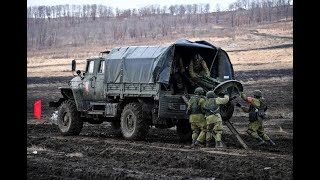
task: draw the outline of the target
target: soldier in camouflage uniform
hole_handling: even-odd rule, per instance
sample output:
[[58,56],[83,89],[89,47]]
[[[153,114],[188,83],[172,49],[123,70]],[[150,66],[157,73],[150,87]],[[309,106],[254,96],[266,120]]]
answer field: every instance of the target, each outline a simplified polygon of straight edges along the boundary
[[173,94],[186,94],[187,92],[187,88],[184,84],[184,78],[185,69],[183,63],[182,57],[180,53],[179,52],[175,52],[174,58],[172,66],[173,67],[171,71],[172,83],[171,87],[173,92]]
[[203,107],[205,102],[205,100],[202,96],[204,92],[204,90],[200,87],[199,87],[195,89],[195,95],[191,97],[188,103],[188,107],[187,111],[189,115],[189,121],[191,125],[191,128],[193,132],[192,137],[192,146],[204,146],[204,144],[206,133],[206,123],[203,111]]
[[215,147],[218,148],[222,148],[223,146],[221,140],[221,136],[223,131],[222,120],[220,113],[220,109],[219,106],[223,104],[225,104],[229,102],[229,96],[224,94],[220,94],[224,97],[217,97],[213,91],[208,91],[206,94],[207,99],[204,106],[204,109],[206,113],[207,132],[206,135],[206,146],[211,148],[212,144],[212,132],[216,133],[215,134],[215,143],[216,143]]
[[199,86],[203,86],[209,89],[213,89],[215,86],[212,84],[219,84],[219,81],[218,81],[210,76],[210,72],[205,61],[204,60],[200,55],[201,54],[197,54],[190,60],[189,67],[189,72],[192,82],[198,84]]
[[240,92],[240,96],[242,99],[250,104],[249,108],[241,105],[237,103],[237,106],[240,106],[244,112],[248,112],[249,114],[249,118],[250,124],[249,122],[247,133],[253,137],[253,138],[257,139],[258,143],[257,145],[261,145],[266,144],[266,142],[270,145],[275,145],[275,143],[265,134],[263,126],[263,116],[259,116],[260,112],[264,112],[266,109],[264,99],[262,96],[262,92],[259,90],[255,90],[253,93],[254,97],[247,97],[244,93]]

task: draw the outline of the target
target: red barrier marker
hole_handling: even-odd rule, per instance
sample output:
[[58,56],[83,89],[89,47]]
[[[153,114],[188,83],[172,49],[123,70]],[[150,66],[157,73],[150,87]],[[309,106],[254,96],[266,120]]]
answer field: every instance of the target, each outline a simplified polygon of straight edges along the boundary
[[42,103],[41,100],[37,100],[34,104],[34,115],[36,119],[40,120],[41,118],[41,107]]

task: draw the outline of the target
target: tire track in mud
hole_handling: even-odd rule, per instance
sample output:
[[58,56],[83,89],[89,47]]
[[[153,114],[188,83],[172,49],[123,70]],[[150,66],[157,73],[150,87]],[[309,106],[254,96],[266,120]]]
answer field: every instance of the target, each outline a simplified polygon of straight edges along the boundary
[[[192,148],[188,145],[163,144],[155,143],[151,143],[154,144],[158,144],[156,145],[149,145],[146,143],[132,142],[128,142],[124,140],[120,141],[118,141],[113,139],[109,139],[107,140],[102,140],[104,143],[109,144],[109,143],[115,145],[124,145],[129,146],[127,145],[138,147],[145,150],[152,149],[156,149],[170,151],[192,152],[201,152],[221,155],[236,156],[240,156],[244,157],[249,156],[259,156],[260,158],[261,154],[263,154],[262,158],[274,159],[278,158],[287,159],[293,159],[291,155],[280,154],[265,152],[259,152],[259,154],[256,154],[256,151],[252,150],[232,149],[228,149],[206,148]],[[72,141],[81,142],[79,141],[87,142],[91,140],[91,138],[84,138],[80,137],[82,138],[68,139]],[[129,152],[132,151],[127,148],[117,147],[112,148],[116,150],[127,151]],[[64,138],[62,138],[58,136],[50,137],[51,138],[60,140]],[[99,153],[101,154],[105,153],[106,149]],[[139,154],[144,153],[142,152],[135,152]]]
[[[30,167],[36,166],[35,163],[42,166],[42,170],[39,174],[43,171],[50,170],[46,177],[51,177],[50,173],[61,175],[61,177],[80,177],[91,178],[96,177],[109,178],[113,179],[117,177],[140,179],[184,179],[188,177],[207,179],[214,177],[225,179],[232,179],[263,178],[267,177],[264,168],[271,167],[273,172],[269,172],[272,176],[286,179],[292,170],[290,166],[284,165],[292,163],[292,158],[284,156],[275,157],[268,160],[264,160],[269,153],[256,155],[248,153],[244,156],[236,156],[242,151],[220,151],[225,153],[216,153],[211,149],[212,153],[204,148],[194,149],[196,150],[184,149],[178,145],[166,144],[148,145],[143,142],[135,142],[119,141],[111,139],[103,140],[95,138],[69,137],[71,138],[49,137],[44,141],[50,151],[46,153],[39,153],[40,159],[35,155],[29,156],[28,162]],[[66,155],[74,152],[81,152],[84,157],[69,157]],[[278,165],[279,157],[282,159],[282,165]],[[90,164],[91,168],[86,168],[86,164]],[[68,147],[61,147],[68,144]],[[60,153],[51,153],[56,151]],[[256,174],[252,172],[261,172]]]

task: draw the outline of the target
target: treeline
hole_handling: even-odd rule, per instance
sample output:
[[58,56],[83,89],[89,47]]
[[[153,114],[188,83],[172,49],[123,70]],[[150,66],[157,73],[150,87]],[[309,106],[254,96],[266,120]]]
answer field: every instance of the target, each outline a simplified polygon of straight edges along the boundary
[[118,8],[94,4],[90,5],[71,5],[41,6],[33,6],[27,7],[27,31],[28,49],[36,49],[65,46],[65,45],[76,46],[91,44],[105,45],[134,40],[139,41],[143,39],[145,41],[158,39],[174,38],[179,36],[190,37],[194,37],[203,34],[209,34],[217,36],[225,35],[224,31],[213,28],[216,25],[228,27],[239,27],[259,23],[277,21],[281,19],[292,19],[292,9],[291,0],[238,0],[229,5],[228,11],[221,11],[219,4],[212,8],[215,11],[210,11],[210,4],[204,4],[175,5],[167,6],[151,5],[136,9],[128,9],[122,10]]

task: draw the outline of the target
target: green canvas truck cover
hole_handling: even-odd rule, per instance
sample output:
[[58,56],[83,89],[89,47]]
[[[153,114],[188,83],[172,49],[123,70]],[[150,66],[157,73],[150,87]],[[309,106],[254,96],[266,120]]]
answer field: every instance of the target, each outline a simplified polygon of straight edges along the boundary
[[157,46],[138,46],[120,47],[112,49],[110,53],[106,56],[105,67],[105,74],[104,83],[154,83],[158,82],[162,83],[167,84],[169,83],[170,73],[172,63],[174,56],[175,48],[183,47],[187,50],[189,48],[205,49],[208,54],[213,54],[216,52],[217,48],[211,44],[205,41],[200,41],[192,42],[185,39],[181,39],[172,44]]

